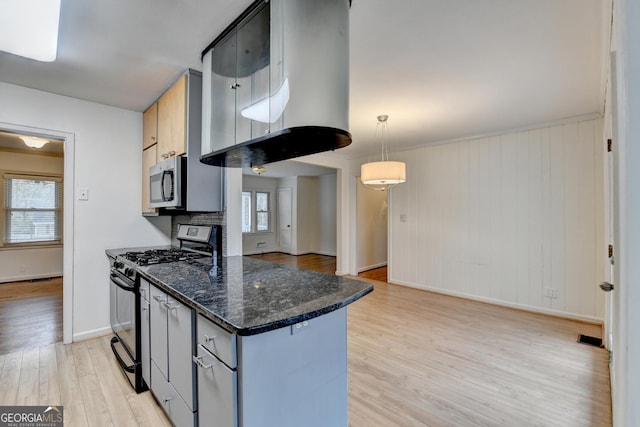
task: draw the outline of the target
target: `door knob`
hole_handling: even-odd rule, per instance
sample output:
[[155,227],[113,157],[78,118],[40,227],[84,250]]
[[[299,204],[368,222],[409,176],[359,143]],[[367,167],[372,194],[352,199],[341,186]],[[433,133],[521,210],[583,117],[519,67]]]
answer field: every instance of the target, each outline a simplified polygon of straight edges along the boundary
[[614,290],[614,285],[608,282],[604,281],[598,286],[604,291],[607,292]]

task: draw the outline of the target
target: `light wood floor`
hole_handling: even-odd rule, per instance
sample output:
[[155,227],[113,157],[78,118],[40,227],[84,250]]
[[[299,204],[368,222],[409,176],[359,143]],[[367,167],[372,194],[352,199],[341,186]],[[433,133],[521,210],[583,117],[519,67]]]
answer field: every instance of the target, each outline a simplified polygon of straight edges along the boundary
[[[611,426],[611,409],[606,350],[576,343],[577,333],[600,336],[599,326],[514,310],[384,283],[366,279],[375,285],[375,291],[348,307],[349,426]],[[159,408],[148,391],[136,396],[121,373],[108,346],[109,336],[67,345],[57,344],[0,356],[0,405],[23,404],[64,404],[66,426],[105,425],[168,425]]]
[[32,282],[28,281],[5,283],[0,283],[0,354],[36,347],[57,342],[62,340],[62,303],[63,283],[62,278],[53,278],[49,280]]

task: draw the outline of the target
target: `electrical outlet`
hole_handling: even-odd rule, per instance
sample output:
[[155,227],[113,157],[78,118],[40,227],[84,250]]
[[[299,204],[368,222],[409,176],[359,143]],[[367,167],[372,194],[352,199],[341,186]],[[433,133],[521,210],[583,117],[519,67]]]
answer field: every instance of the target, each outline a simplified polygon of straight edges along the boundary
[[557,289],[549,288],[550,287],[545,287],[544,290],[544,296],[546,297],[553,298],[557,298]]

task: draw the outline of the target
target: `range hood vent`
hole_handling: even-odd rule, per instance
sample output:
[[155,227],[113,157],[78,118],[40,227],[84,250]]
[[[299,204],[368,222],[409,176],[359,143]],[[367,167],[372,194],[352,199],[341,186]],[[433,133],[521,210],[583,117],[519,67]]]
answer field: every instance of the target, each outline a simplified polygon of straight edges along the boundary
[[349,0],[257,0],[203,51],[203,117],[201,162],[209,165],[229,167],[250,167],[341,148],[350,144],[352,139],[348,129],[349,59]]

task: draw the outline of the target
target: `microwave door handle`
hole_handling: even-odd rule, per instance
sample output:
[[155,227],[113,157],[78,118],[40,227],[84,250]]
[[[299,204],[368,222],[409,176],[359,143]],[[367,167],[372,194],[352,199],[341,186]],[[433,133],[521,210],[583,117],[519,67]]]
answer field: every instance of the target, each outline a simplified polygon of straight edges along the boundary
[[[173,180],[172,178],[173,172],[168,170],[164,170],[162,174],[161,183],[161,193],[162,201],[171,201],[173,198]],[[171,193],[169,197],[168,198],[165,194],[165,178],[168,177],[171,179]]]

